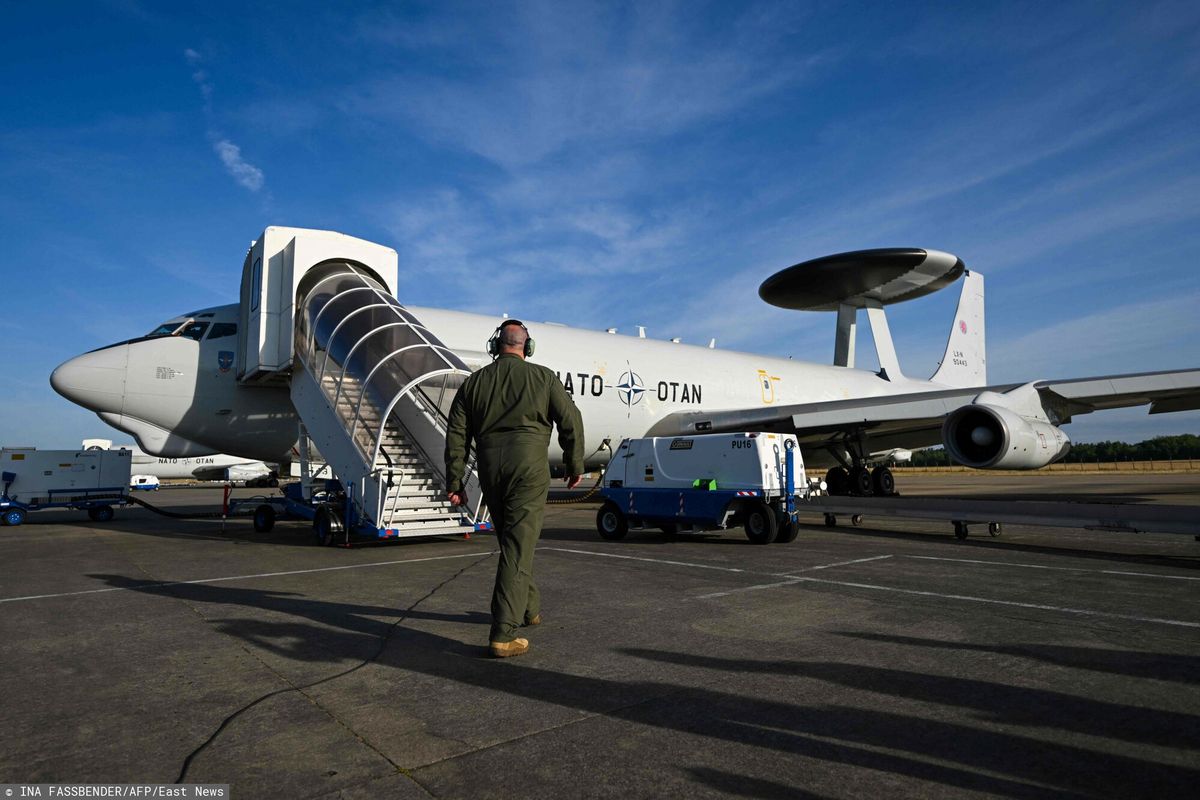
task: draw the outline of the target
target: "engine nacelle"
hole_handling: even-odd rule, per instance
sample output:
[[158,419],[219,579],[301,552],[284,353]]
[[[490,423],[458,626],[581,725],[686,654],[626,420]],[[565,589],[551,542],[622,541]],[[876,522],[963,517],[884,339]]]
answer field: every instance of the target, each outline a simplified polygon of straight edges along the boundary
[[233,465],[228,467],[223,471],[225,472],[224,479],[230,481],[250,481],[270,476],[270,470],[261,464],[247,464],[245,465]]
[[1070,451],[1070,441],[1066,434],[1049,422],[1025,417],[1005,407],[976,402],[959,408],[946,417],[942,432],[944,447],[957,462],[970,467],[982,469],[1039,469],[1064,457]]

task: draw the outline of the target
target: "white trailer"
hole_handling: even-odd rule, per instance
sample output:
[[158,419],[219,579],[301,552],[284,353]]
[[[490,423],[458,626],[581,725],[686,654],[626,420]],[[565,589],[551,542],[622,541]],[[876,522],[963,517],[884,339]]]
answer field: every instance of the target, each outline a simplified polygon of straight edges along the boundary
[[736,433],[678,437],[652,437],[627,439],[618,447],[605,473],[602,494],[607,499],[597,515],[597,530],[604,539],[622,539],[630,527],[657,527],[666,531],[722,529],[741,523],[750,541],[757,544],[794,541],[796,500],[820,491],[820,481],[809,484],[795,435],[767,433]]
[[0,497],[0,521],[5,525],[19,525],[24,522],[28,511],[50,508],[73,508],[87,511],[92,520],[105,521],[113,518],[113,507],[128,502],[132,458],[129,450],[37,450],[33,448],[3,448],[0,452],[0,478],[3,488]]

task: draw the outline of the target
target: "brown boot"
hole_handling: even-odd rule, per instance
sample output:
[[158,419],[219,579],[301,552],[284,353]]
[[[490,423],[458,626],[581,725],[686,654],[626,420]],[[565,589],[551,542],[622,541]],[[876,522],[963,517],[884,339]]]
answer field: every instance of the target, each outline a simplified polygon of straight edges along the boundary
[[499,658],[511,657],[523,654],[529,651],[529,643],[527,639],[521,638],[517,638],[509,642],[498,642],[494,641],[490,642],[490,651],[492,656]]

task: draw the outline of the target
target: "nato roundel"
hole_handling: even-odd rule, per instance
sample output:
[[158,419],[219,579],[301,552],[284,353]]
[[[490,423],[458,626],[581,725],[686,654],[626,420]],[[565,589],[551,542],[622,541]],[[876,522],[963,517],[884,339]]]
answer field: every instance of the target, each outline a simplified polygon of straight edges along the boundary
[[620,398],[622,402],[631,407],[639,402],[646,391],[642,380],[638,374],[630,370],[621,374],[618,384],[616,386]]
[[797,264],[780,271],[765,280],[759,287],[760,298],[773,305],[796,310],[835,311],[844,303],[861,306],[867,299],[886,305],[913,299],[932,293],[954,282],[966,270],[963,262],[951,253],[917,248],[885,248],[835,254]]

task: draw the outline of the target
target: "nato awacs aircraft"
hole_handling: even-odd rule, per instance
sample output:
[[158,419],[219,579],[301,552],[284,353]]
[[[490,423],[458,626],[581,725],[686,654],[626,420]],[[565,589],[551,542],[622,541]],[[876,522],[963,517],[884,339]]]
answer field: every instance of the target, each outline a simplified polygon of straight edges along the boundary
[[112,440],[100,438],[82,439],[83,450],[127,449],[131,451],[131,472],[135,475],[147,475],[162,479],[184,479],[188,480],[244,482],[248,485],[270,486],[277,484],[278,474],[263,462],[225,454],[204,455],[188,457],[168,457],[152,455],[135,446],[113,444]]
[[[556,371],[584,414],[589,465],[602,466],[623,437],[692,435],[729,431],[783,431],[797,434],[807,467],[828,467],[827,480],[833,493],[890,494],[895,484],[886,463],[899,452],[942,444],[958,462],[974,468],[1036,469],[1063,457],[1071,445],[1060,425],[1094,410],[1149,404],[1151,414],[1200,408],[1200,369],[997,385],[987,384],[983,278],[950,253],[912,247],[838,254],[792,266],[767,279],[758,290],[764,301],[784,308],[837,312],[834,364],[828,365],[526,321],[537,346],[533,359]],[[387,510],[440,502],[444,416],[456,388],[470,371],[486,363],[485,344],[501,320],[497,317],[400,304],[397,254],[390,248],[333,232],[271,227],[251,246],[244,263],[240,302],[176,315],[142,336],[99,348],[61,364],[50,378],[55,390],[136,439],[146,451],[167,458],[222,452],[274,463],[289,460],[312,443],[347,486],[353,484],[364,513],[383,527],[399,517]],[[884,307],[931,293],[962,279],[962,289],[943,360],[929,380],[909,378],[900,370]],[[854,368],[858,311],[865,312],[879,361],[877,372]],[[551,461],[562,457],[552,444]]]

